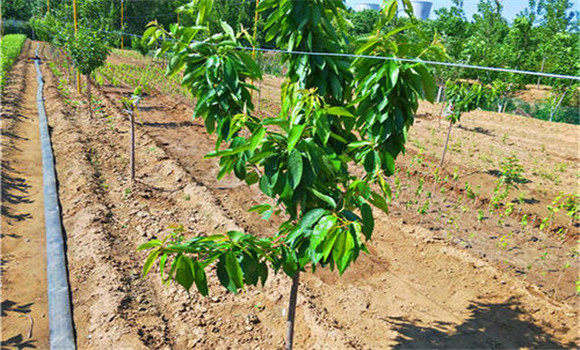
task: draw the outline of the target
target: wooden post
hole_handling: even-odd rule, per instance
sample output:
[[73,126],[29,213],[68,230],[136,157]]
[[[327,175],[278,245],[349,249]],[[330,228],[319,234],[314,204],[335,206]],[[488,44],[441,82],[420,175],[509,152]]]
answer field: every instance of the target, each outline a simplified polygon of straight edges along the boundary
[[179,12],[177,12],[177,25],[179,26],[180,25],[180,21]]
[[[123,31],[124,21],[124,0],[121,0],[121,24],[120,22],[121,31]],[[124,38],[122,32],[121,34],[121,38],[120,49],[123,50],[124,48]]]
[[[252,60],[254,60],[256,56],[255,45],[257,33],[257,29],[258,17],[259,13],[258,12],[259,0],[256,0],[255,14],[254,21],[253,35],[252,52]],[[253,90],[251,90],[251,95],[253,101]],[[253,79],[251,82],[252,86],[254,84]],[[259,105],[259,101],[258,100],[258,105]],[[258,107],[258,112],[259,110],[259,106]]]
[[[78,33],[78,24],[77,9],[76,0],[73,0],[73,13],[74,25],[74,29],[75,37]],[[77,93],[80,94],[81,92],[81,84],[80,73],[77,69],[76,74],[76,79]]]
[[51,12],[50,11],[50,0],[47,0],[47,13]]

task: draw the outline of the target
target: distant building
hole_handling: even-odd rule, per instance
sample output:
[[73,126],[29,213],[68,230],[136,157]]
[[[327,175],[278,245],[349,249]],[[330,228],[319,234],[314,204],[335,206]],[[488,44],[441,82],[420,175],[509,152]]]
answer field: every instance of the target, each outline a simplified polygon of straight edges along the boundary
[[425,20],[429,18],[431,9],[433,4],[433,2],[431,1],[427,1],[411,0],[411,3],[413,7],[413,11],[416,18],[423,20]]
[[[413,7],[413,11],[416,18],[424,20],[429,18],[433,3],[432,1],[410,0]],[[380,10],[380,4],[372,2],[355,3],[354,10],[358,12],[368,10]],[[400,2],[400,8],[401,15],[405,16],[402,10],[402,5]]]
[[356,3],[354,10],[358,12],[360,11],[371,10],[380,10],[380,5],[376,3],[358,3],[357,5]]

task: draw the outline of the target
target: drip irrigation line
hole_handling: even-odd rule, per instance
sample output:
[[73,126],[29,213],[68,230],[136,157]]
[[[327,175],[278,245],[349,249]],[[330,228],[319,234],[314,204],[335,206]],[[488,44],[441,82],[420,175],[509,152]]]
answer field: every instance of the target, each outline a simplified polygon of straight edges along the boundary
[[40,59],[38,54],[39,44],[35,51],[35,64],[38,82],[37,101],[39,121],[43,177],[43,193],[46,237],[48,310],[50,334],[50,350],[76,350],[70,293],[66,260],[66,249],[64,236],[62,228],[61,214],[58,197],[56,174],[47,118],[44,103],[43,90],[44,82],[40,66]]
[[[385,56],[362,55],[343,53],[319,52],[312,52],[262,48],[256,48],[243,46],[239,46],[235,48],[241,50],[279,53],[286,54],[300,55],[319,56],[333,57],[354,58],[352,59],[361,58],[395,61],[413,63],[418,63],[451,67],[482,70],[525,75],[530,75],[542,77],[572,80],[580,81],[580,76],[576,76],[529,71],[495,67],[491,67],[456,63],[406,58],[391,57]],[[128,36],[139,37],[143,37],[140,35],[134,34],[116,31],[116,32],[105,31],[105,32]],[[174,41],[174,39],[166,39],[170,41]],[[195,42],[199,41],[191,41]]]

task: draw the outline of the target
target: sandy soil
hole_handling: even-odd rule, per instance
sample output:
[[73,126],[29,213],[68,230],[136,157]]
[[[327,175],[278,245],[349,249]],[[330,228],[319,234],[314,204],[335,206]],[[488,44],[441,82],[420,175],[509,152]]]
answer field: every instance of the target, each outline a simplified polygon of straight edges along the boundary
[[10,77],[10,82],[4,92],[1,114],[2,187],[1,246],[2,255],[0,264],[1,278],[1,310],[2,324],[1,343],[2,349],[47,348],[49,338],[47,296],[45,239],[42,164],[36,97],[37,85],[33,61],[28,59],[33,54],[28,41],[20,58],[13,67]]
[[[231,178],[216,182],[217,164],[202,157],[213,145],[212,137],[205,133],[199,121],[190,121],[191,106],[178,103],[170,97],[150,96],[144,100],[140,115],[144,124],[137,127],[137,182],[128,182],[128,122],[118,103],[119,97],[133,89],[107,85],[96,92],[97,112],[92,119],[69,85],[66,100],[57,88],[57,79],[44,64],[47,87],[47,107],[52,131],[65,227],[68,237],[68,258],[79,349],[125,348],[130,349],[273,349],[282,348],[290,280],[284,276],[273,276],[264,288],[250,288],[237,296],[224,292],[213,273],[210,279],[211,295],[206,299],[196,293],[188,294],[178,286],[162,284],[156,275],[141,280],[140,273],[145,253],[136,252],[137,246],[149,239],[170,233],[169,225],[182,224],[190,235],[220,232],[235,228],[261,235],[271,234],[277,223],[260,220],[245,210],[265,200],[257,188],[246,186]],[[378,220],[370,255],[361,257],[342,278],[328,271],[303,274],[298,299],[296,349],[487,348],[555,349],[572,347],[579,339],[577,297],[560,287],[557,293],[530,282],[501,264],[502,255],[494,254],[493,236],[497,227],[483,223],[477,232],[479,239],[465,240],[459,235],[475,221],[467,215],[455,219],[462,225],[448,237],[449,225],[438,222],[436,212],[419,218],[406,203],[415,191],[422,172],[429,173],[427,165],[411,166],[413,150],[401,162],[401,182],[405,186],[389,217],[376,213]],[[534,231],[520,233],[529,241],[532,234],[537,240],[515,250],[531,254],[537,251],[536,241],[552,244],[552,234]],[[460,192],[452,182],[435,186],[432,195],[446,187],[448,199],[456,202]],[[264,92],[263,108],[275,111],[275,101]],[[433,206],[447,209],[442,197],[436,197]],[[50,51],[44,46],[40,57],[51,59]],[[461,204],[475,211],[480,203],[475,202]],[[570,247],[566,241],[553,251],[565,251]],[[448,217],[456,215],[454,210],[450,204]],[[506,218],[507,224],[514,225],[515,218]],[[275,88],[276,82],[264,82]]]

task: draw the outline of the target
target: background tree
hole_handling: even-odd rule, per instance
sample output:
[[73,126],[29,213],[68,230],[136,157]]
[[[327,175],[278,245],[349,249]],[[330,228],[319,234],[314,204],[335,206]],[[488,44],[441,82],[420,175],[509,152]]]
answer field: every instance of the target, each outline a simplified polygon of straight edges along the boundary
[[447,81],[446,91],[448,103],[448,112],[446,116],[449,122],[448,130],[439,167],[443,166],[452,128],[456,123],[460,121],[462,114],[472,111],[481,106],[485,103],[487,96],[490,92],[489,88],[477,83],[470,84],[466,82],[454,81]]

